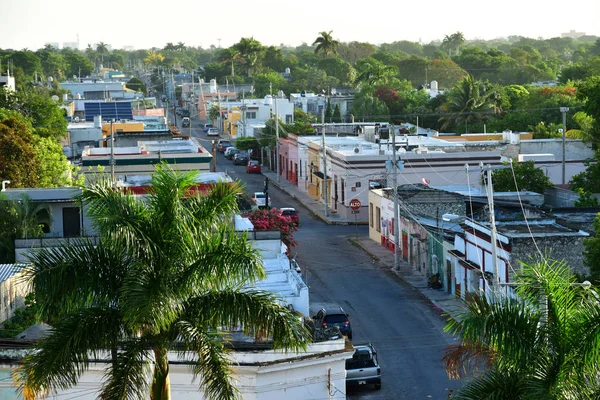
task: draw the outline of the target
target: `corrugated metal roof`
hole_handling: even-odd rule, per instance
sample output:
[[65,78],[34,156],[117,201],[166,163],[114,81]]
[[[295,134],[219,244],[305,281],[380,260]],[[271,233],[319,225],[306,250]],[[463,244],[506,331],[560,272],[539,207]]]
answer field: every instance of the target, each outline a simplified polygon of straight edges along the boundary
[[20,271],[28,265],[26,264],[0,264],[0,282],[3,282]]

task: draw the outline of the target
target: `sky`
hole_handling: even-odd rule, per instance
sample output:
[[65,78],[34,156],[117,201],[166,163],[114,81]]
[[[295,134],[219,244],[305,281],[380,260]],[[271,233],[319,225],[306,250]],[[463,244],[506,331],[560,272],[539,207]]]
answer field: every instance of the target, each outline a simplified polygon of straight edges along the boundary
[[0,49],[38,49],[49,43],[79,42],[80,50],[103,41],[114,49],[130,46],[136,49],[162,48],[169,42],[184,42],[187,46],[216,47],[229,47],[244,37],[253,37],[264,45],[278,45],[297,46],[303,43],[312,44],[322,31],[332,31],[333,38],[341,42],[361,41],[377,45],[402,40],[427,43],[459,31],[468,39],[491,39],[515,35],[533,38],[552,38],[573,30],[600,37],[600,0],[572,0],[568,2],[553,0],[506,0],[497,2],[470,0],[447,1],[437,0],[422,1],[376,0],[358,1],[306,0],[293,2],[288,0],[242,0],[214,1],[198,0],[154,1],[110,0],[98,1],[54,2],[47,0],[0,0]]

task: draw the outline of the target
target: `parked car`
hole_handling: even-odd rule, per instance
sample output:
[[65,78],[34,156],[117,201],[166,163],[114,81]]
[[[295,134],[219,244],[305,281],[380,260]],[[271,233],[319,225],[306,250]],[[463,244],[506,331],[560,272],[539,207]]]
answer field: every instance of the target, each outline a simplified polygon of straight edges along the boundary
[[224,157],[231,160],[236,153],[240,151],[236,148],[237,147],[231,146],[224,150]]
[[219,139],[217,143],[217,150],[220,152],[225,152],[225,151],[227,148],[232,146],[231,142],[227,139]]
[[183,117],[190,117],[191,115],[189,110],[185,109],[181,109],[180,115]]
[[207,136],[219,136],[219,130],[216,128],[209,128],[207,132]]
[[325,328],[335,326],[339,328],[341,335],[346,335],[352,341],[352,329],[348,314],[339,306],[334,306],[332,307],[326,307],[321,309],[313,318],[316,327]]
[[263,192],[254,192],[253,199],[254,202],[259,208],[264,207],[270,206],[272,204],[270,196],[269,195],[268,202],[267,201],[266,194]]
[[381,389],[381,369],[378,363],[377,354],[372,344],[368,343],[366,344],[354,345],[355,351],[352,358],[346,360],[346,386],[360,386],[373,384],[376,390]]
[[214,127],[213,126],[212,124],[205,124],[203,130],[204,132],[208,132],[209,129]]
[[299,217],[298,213],[296,209],[291,207],[288,207],[284,208],[280,208],[281,214],[287,219],[292,220],[290,221],[297,225],[299,224]]
[[246,170],[247,173],[261,173],[261,166],[259,161],[256,160],[252,160],[248,162],[248,164]]
[[182,117],[181,126],[184,127],[189,127],[191,122],[190,123],[190,118],[188,117],[184,117],[183,119]]
[[236,165],[247,165],[249,160],[248,155],[242,152],[237,152],[233,157],[233,164]]

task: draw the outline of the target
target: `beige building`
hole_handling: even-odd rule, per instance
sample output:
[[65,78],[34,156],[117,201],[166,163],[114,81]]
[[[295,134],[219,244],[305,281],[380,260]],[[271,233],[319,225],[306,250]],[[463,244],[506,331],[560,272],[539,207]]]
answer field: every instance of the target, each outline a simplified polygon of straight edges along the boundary
[[26,296],[29,292],[29,286],[23,280],[23,269],[27,266],[24,264],[0,264],[0,323],[3,323],[13,317],[15,310],[24,306],[24,301]]

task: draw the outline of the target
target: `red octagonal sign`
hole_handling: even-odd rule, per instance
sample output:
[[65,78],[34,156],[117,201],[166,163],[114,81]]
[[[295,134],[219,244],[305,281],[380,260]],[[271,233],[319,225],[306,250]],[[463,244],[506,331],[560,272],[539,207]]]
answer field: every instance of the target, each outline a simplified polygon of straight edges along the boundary
[[360,200],[356,199],[352,199],[349,204],[351,209],[355,211],[359,210],[361,208],[361,204]]

